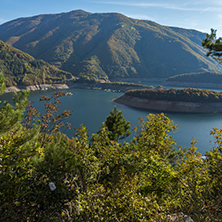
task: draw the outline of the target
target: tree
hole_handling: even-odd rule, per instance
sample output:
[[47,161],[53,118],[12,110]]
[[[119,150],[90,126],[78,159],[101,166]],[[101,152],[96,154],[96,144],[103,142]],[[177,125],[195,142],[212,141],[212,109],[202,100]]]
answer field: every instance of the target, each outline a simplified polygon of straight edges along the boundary
[[[27,98],[29,94],[29,91],[23,90],[22,93],[14,93],[13,100],[15,105],[14,107],[6,101],[4,103],[1,109],[0,110],[0,136],[12,130],[17,130],[22,127],[20,123],[24,115],[24,112],[26,107],[28,103],[28,99]],[[0,94],[4,92],[5,88],[5,79],[2,72],[1,74],[0,72]]]
[[140,128],[135,127],[134,131],[138,134],[137,135],[134,140],[134,141],[140,149],[146,150],[146,153],[153,151],[157,152],[162,158],[167,159],[171,161],[175,161],[176,156],[177,157],[178,153],[175,149],[176,141],[173,140],[172,133],[179,127],[176,125],[174,125],[173,121],[168,118],[167,116],[162,113],[160,114],[150,114],[145,118],[148,120],[144,121],[141,117],[140,120]]
[[4,92],[6,86],[5,85],[5,79],[3,75],[4,74],[0,72],[0,94]]
[[130,131],[131,125],[130,127],[130,122],[125,120],[122,114],[122,111],[117,110],[116,106],[114,106],[114,110],[110,112],[110,114],[106,119],[105,124],[110,132],[110,139],[118,141],[119,139],[123,139],[129,136],[130,136],[131,132]]
[[[31,176],[33,171],[33,168],[31,160],[36,154],[39,145],[37,141],[40,126],[35,125],[32,129],[28,129],[22,126],[21,121],[23,117],[26,106],[28,102],[27,96],[28,98],[29,91],[24,91],[21,93],[15,93],[13,98],[14,102],[14,106],[5,101],[0,111],[0,191],[0,213],[2,221],[8,221],[23,220],[25,213],[26,215],[28,190],[27,182]],[[0,92],[4,92],[5,87],[3,74],[0,73]]]
[[[37,125],[32,123],[37,111],[33,108],[28,110],[26,121],[22,125],[23,113],[27,100],[24,94],[20,93],[15,96],[15,105],[8,110],[6,104],[0,110],[0,221],[149,221],[166,221],[166,215],[182,212],[190,216],[196,221],[221,221],[222,215],[222,202],[221,198],[222,182],[222,129],[215,129],[211,133],[215,138],[217,147],[206,154],[206,158],[202,159],[195,145],[197,141],[193,140],[189,149],[176,148],[176,143],[173,139],[172,134],[178,127],[164,114],[149,114],[145,120],[141,119],[139,127],[135,128],[136,135],[131,142],[119,143],[118,139],[126,138],[130,133],[130,124],[123,117],[122,112],[115,107],[101,127],[98,133],[92,135],[90,140],[85,126],[81,126],[74,136],[70,139],[59,131],[63,119],[69,116],[69,112],[57,113],[62,93],[55,93],[51,98],[47,97],[40,98],[45,102],[46,114],[36,116],[42,119],[41,123],[36,117]],[[0,74],[0,92],[4,87],[4,77]],[[54,183],[54,190],[48,185]],[[5,126],[2,131],[1,126]]]
[[217,40],[216,33],[217,30],[211,29],[211,34],[206,34],[206,40],[205,38],[202,42],[202,45],[203,47],[208,49],[209,50],[206,55],[208,56],[212,56],[215,60],[219,61],[219,63],[222,63],[222,59],[220,58],[222,55],[222,39],[220,36]]
[[[61,97],[67,95],[62,91],[58,91],[60,92],[54,92],[52,96],[51,97],[45,96],[41,96],[40,99],[41,102],[44,102],[45,112],[46,113],[40,113],[32,106],[31,102],[28,103],[27,108],[26,115],[24,118],[22,123],[24,127],[31,129],[32,128],[34,123],[39,123],[40,119],[41,120],[40,127],[41,125],[40,131],[41,133],[45,133],[50,134],[60,132],[60,128],[64,127],[65,125],[64,120],[70,116],[71,114],[71,109],[67,110],[65,110],[61,113],[59,113],[59,106],[61,103]],[[71,123],[67,122],[66,121],[66,126],[69,130],[70,128]]]

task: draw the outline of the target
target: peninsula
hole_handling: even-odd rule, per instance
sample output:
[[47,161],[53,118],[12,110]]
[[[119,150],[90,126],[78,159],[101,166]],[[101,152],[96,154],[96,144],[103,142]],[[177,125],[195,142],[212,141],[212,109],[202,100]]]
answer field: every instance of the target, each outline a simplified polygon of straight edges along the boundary
[[210,90],[189,88],[185,89],[176,89],[172,88],[170,89],[152,89],[132,90],[125,92],[125,94],[113,100],[115,102],[132,107],[145,109],[164,112],[168,112],[191,113],[222,113],[222,92],[218,92]]

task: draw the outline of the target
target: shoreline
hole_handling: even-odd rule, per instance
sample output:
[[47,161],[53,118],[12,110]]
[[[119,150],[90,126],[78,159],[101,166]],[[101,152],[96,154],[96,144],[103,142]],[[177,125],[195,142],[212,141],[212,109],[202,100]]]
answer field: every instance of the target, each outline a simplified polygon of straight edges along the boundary
[[67,89],[70,87],[66,84],[39,84],[39,85],[23,86],[16,86],[6,87],[6,89],[3,94],[5,93],[18,92],[23,90],[27,90],[34,91],[40,90],[57,89]]
[[27,90],[33,91],[40,90],[59,89],[69,89],[73,88],[88,89],[98,89],[114,91],[113,90],[120,92],[124,92],[128,90],[135,89],[139,89],[148,88],[148,86],[142,85],[136,85],[138,84],[132,85],[123,84],[109,83],[75,83],[69,82],[65,84],[43,84],[27,86],[16,86],[6,87],[6,89],[3,94],[6,93],[18,92],[24,90],[24,89]]
[[114,102],[124,105],[132,107],[137,108],[155,111],[160,112],[182,113],[186,113],[189,114],[193,113],[197,114],[222,113],[222,102],[217,102],[219,103],[213,102],[209,103],[193,102],[170,101],[158,100],[154,100],[146,99],[130,96],[123,94],[125,95],[123,95],[112,100]]
[[[44,84],[25,86],[20,85],[7,87],[3,94],[5,93],[18,92],[27,89],[31,91],[41,90],[58,89],[69,89],[74,88],[87,89],[91,89],[114,90],[124,92],[128,90],[135,89],[149,88],[149,86],[137,84],[133,85],[119,84],[114,83],[116,82],[92,83],[80,83],[66,82],[68,83],[52,84]],[[166,86],[172,86],[172,88],[176,87],[180,87],[203,88],[215,90],[220,89],[222,89],[222,84],[210,83],[204,83],[176,82],[171,82],[163,81],[161,85]],[[125,83],[134,79],[126,79]],[[146,79],[146,81],[150,80],[154,81],[154,79]]]

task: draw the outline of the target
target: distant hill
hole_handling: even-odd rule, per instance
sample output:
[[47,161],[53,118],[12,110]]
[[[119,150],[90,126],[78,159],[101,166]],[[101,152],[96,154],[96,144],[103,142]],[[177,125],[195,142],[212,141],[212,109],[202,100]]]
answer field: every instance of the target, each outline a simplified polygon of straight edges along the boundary
[[221,73],[209,72],[201,72],[199,73],[193,73],[181,74],[170,77],[166,79],[165,80],[162,84],[165,86],[182,87],[204,88],[215,89],[222,89],[222,75]]
[[206,51],[201,45],[201,41],[205,38],[205,34],[194,30],[190,30],[172,27],[163,26],[151,21],[131,19],[121,14],[115,13],[97,13],[93,14],[80,10],[65,13],[45,15],[40,15],[27,18],[20,18],[0,25],[0,39],[13,46],[23,51],[28,53],[37,59],[42,59],[58,67],[71,73],[76,76],[86,76],[103,79],[128,78],[167,78],[176,75],[186,73],[193,73],[209,71],[216,72],[221,72],[219,65],[212,59],[205,56]]
[[47,83],[60,83],[64,82],[68,78],[72,78],[71,74],[65,71],[63,71],[47,63],[42,60],[36,60],[31,56],[1,41],[0,42],[0,72],[4,72],[3,73],[6,79],[7,86],[18,85],[33,85]]
[[222,74],[211,72],[200,72],[202,73],[198,73],[182,74],[171,77],[167,79],[166,78],[166,82],[182,82],[182,83],[186,82],[195,83],[207,83],[222,84]]

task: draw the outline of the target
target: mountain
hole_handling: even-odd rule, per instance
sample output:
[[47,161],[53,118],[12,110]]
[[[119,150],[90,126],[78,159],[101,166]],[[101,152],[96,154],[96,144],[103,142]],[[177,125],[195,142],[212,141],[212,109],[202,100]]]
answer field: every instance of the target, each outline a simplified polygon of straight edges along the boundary
[[42,60],[36,60],[31,56],[1,41],[0,42],[0,72],[4,72],[3,73],[6,79],[7,86],[17,85],[33,85],[45,83],[59,83],[63,82],[67,79],[72,78],[72,74],[67,72],[59,69],[55,67]]
[[129,78],[167,78],[175,75],[187,73],[196,73],[208,71],[217,72],[222,71],[218,64],[212,59],[205,56],[206,52],[201,45],[201,41],[205,38],[206,34],[193,30],[189,30],[180,28],[163,26],[151,21],[133,19],[117,13],[90,13],[80,10],[65,13],[45,15],[41,15],[25,18],[20,18],[0,25],[0,39],[9,44],[31,55],[37,59],[42,59],[58,67],[71,73],[76,76],[85,76],[102,79]]

